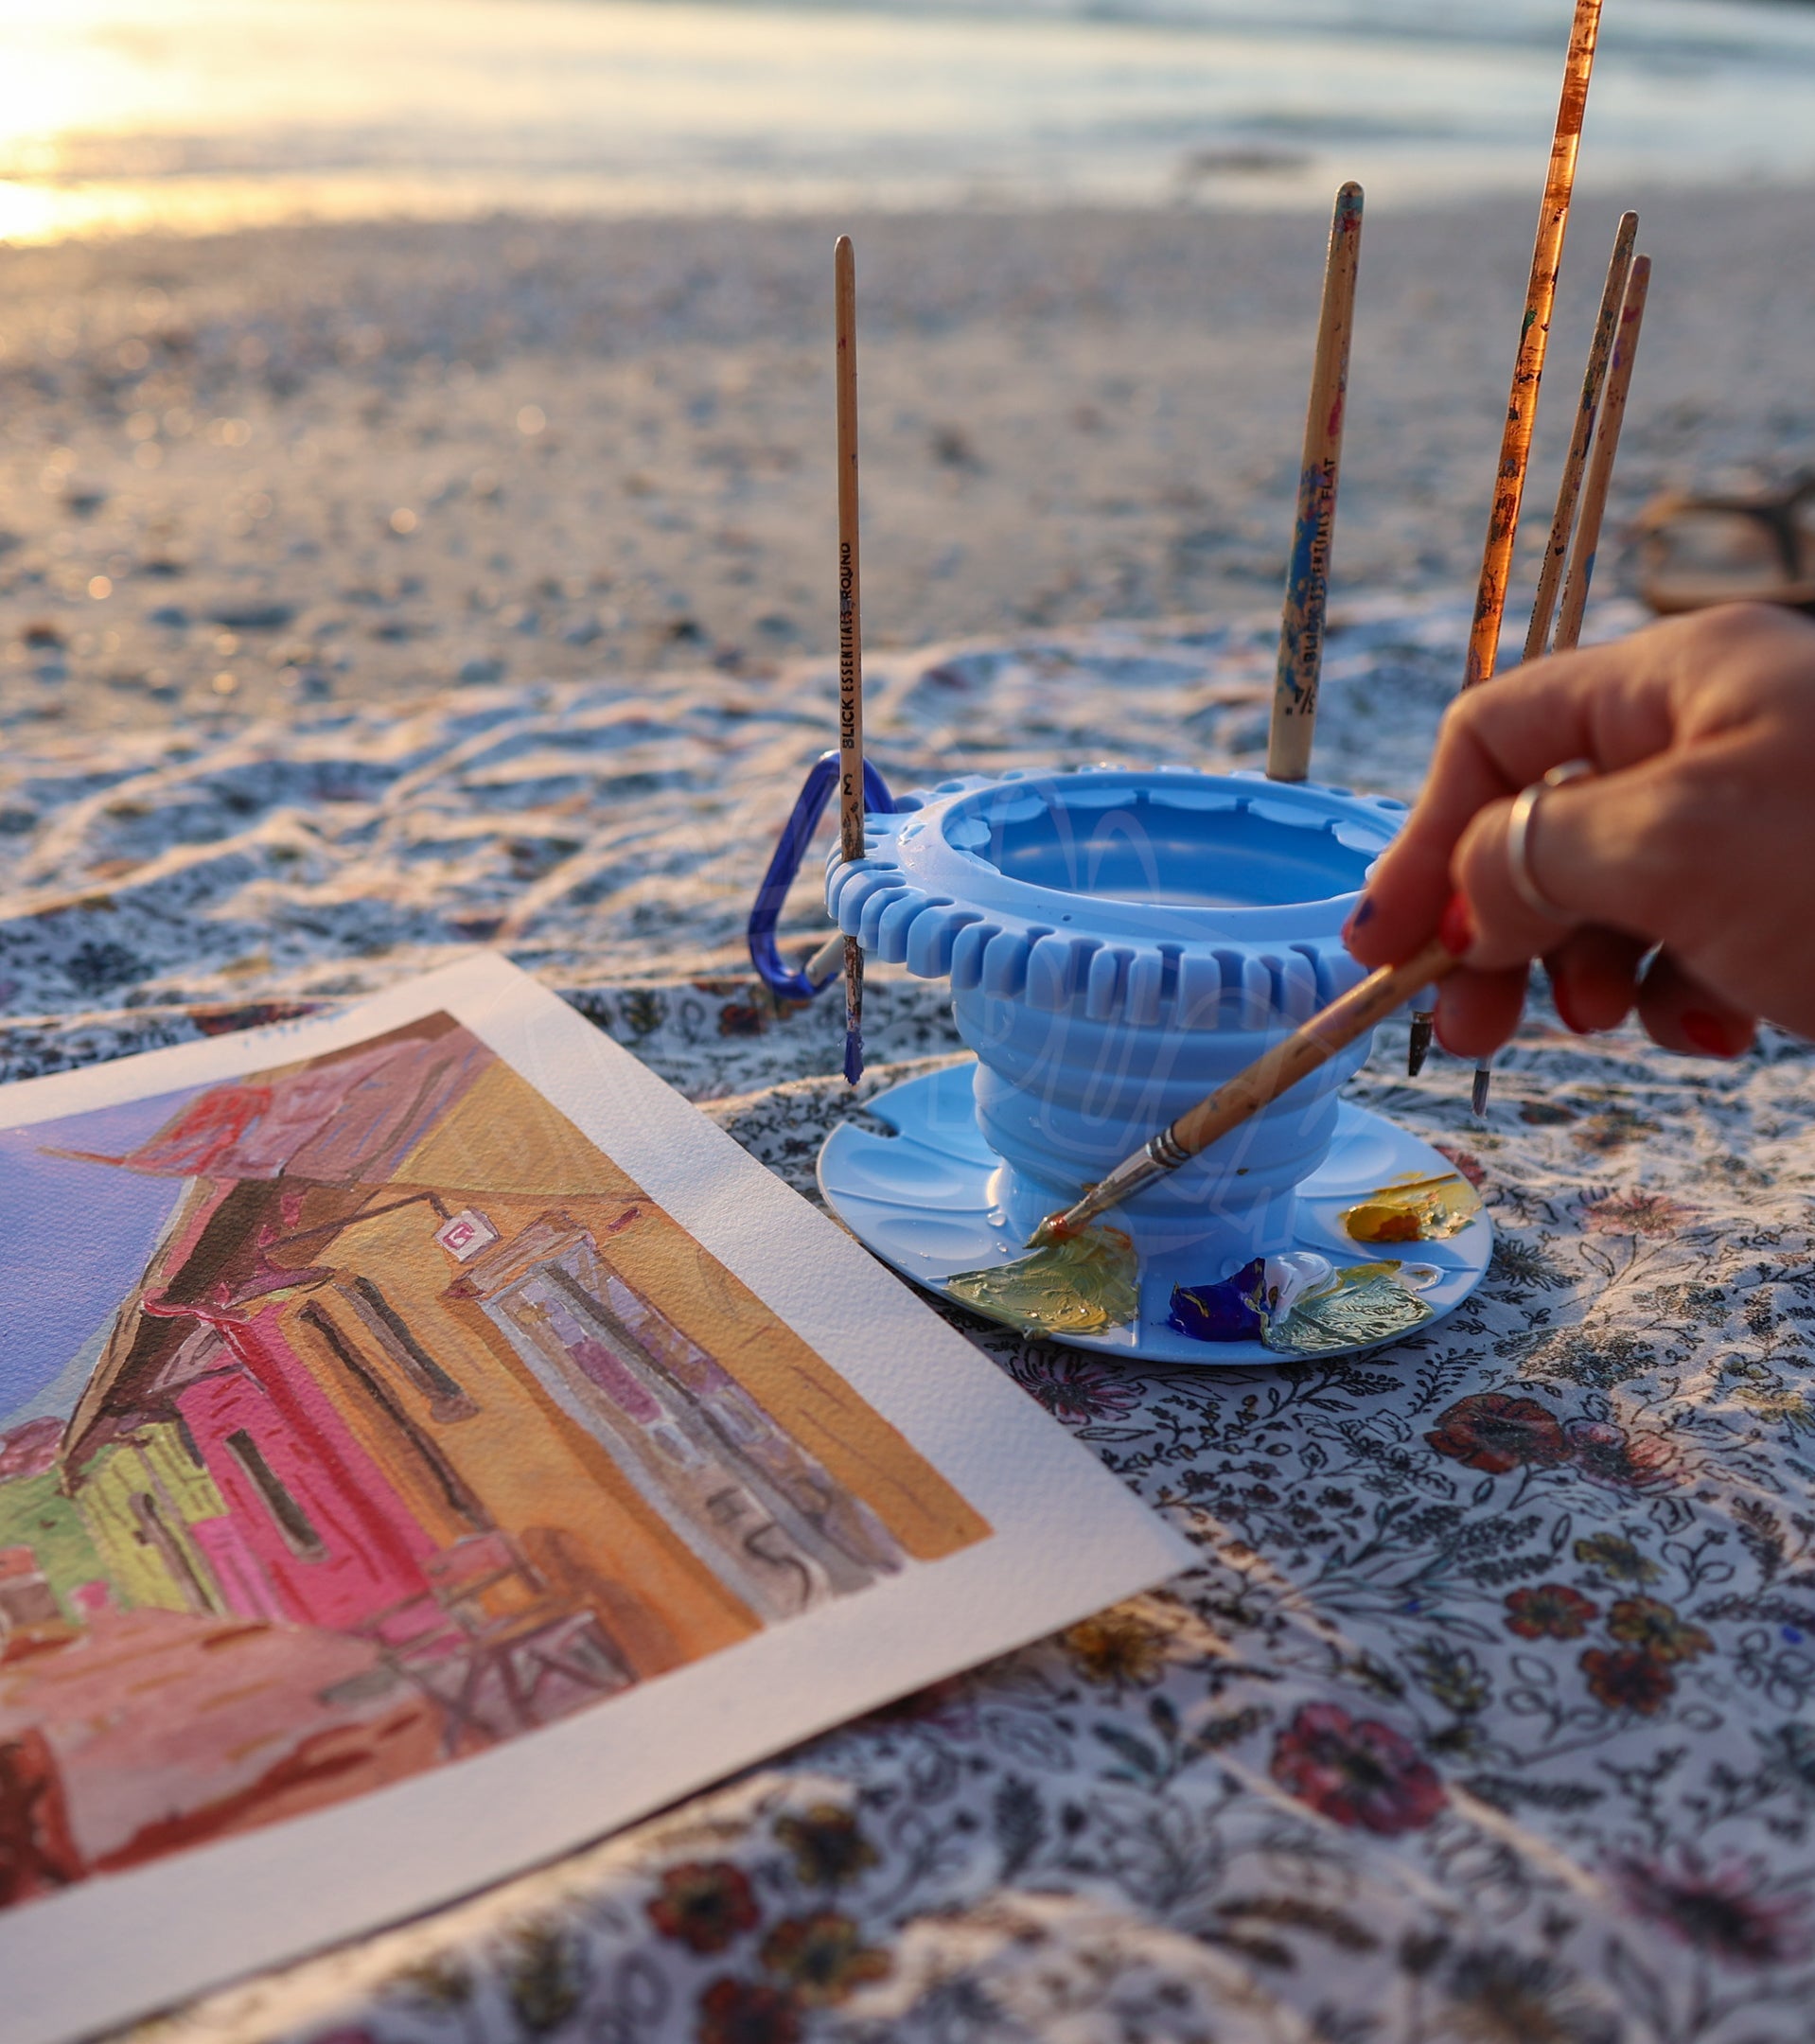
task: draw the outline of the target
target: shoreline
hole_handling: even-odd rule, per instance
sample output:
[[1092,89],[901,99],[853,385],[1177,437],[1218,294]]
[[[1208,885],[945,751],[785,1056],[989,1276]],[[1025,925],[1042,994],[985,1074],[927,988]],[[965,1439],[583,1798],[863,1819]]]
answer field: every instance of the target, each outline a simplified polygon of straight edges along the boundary
[[[1278,220],[1328,215],[1330,195],[1346,176],[1341,161],[1267,145],[1236,143],[1195,150],[1172,182],[1063,194],[978,177],[942,192],[905,187],[895,195],[824,181],[773,188],[745,203],[738,186],[667,189],[661,198],[577,189],[550,196],[544,182],[488,177],[435,178],[426,172],[387,203],[396,183],[312,171],[252,184],[255,203],[222,204],[217,178],[173,173],[150,183],[97,183],[92,188],[108,203],[63,217],[31,204],[32,182],[0,177],[0,185],[20,195],[20,210],[60,220],[44,228],[6,227],[0,213],[0,256],[130,242],[190,243],[256,236],[455,230],[509,223],[554,229],[661,229],[715,221],[776,226],[909,220],[1158,217],[1199,220]],[[1532,146],[1521,146],[1463,170],[1458,184],[1445,184],[1447,166],[1397,164],[1374,174],[1375,206],[1403,220],[1525,203],[1535,197]],[[1625,170],[1597,162],[1582,166],[1576,188],[1579,205],[1618,207],[1634,185],[1644,185],[1654,208],[1680,201],[1782,193],[1806,188],[1793,170],[1696,165],[1674,178],[1654,164]],[[79,194],[91,187],[74,180],[56,188]]]

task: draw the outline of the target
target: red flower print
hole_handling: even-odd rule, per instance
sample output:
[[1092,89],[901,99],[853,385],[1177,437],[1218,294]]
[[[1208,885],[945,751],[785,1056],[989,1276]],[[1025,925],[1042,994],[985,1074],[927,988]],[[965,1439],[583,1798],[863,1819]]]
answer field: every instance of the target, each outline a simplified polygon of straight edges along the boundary
[[1564,1428],[1567,1458],[1588,1481],[1612,1489],[1647,1489],[1673,1484],[1677,1479],[1674,1452],[1660,1436],[1629,1433],[1611,1422],[1577,1419]]
[[1656,1714],[1675,1689],[1675,1679],[1668,1666],[1650,1654],[1640,1650],[1609,1651],[1597,1648],[1585,1651],[1580,1660],[1593,1697],[1609,1709],[1629,1709],[1648,1718]]
[[645,1905],[650,1919],[661,1935],[682,1942],[697,1954],[722,1952],[739,1934],[755,1925],[759,1914],[748,1878],[736,1865],[722,1860],[711,1862],[688,1862],[668,1869],[662,1876],[660,1893]]
[[1809,1955],[1811,1944],[1803,1898],[1766,1895],[1761,1869],[1730,1859],[1713,1867],[1686,1848],[1675,1869],[1635,1857],[1618,1862],[1614,1873],[1629,1905],[1683,1942],[1727,1965],[1772,1965],[1798,1961]]
[[1333,1703],[1304,1704],[1276,1742],[1270,1764],[1272,1778],[1289,1792],[1336,1823],[1389,1836],[1422,1828],[1435,1820],[1446,1799],[1441,1780],[1401,1734],[1376,1719],[1356,1721]]
[[793,1997],[784,1990],[761,1983],[747,1982],[727,1977],[714,1982],[701,1996],[696,2037],[698,2044],[796,2044],[801,2033],[800,2009]]
[[1532,1399],[1489,1392],[1466,1397],[1438,1417],[1436,1428],[1424,1437],[1438,1454],[1491,1474],[1505,1473],[1523,1465],[1549,1466],[1564,1459],[1566,1449],[1562,1428],[1544,1407]]
[[1436,1143],[1432,1146],[1453,1165],[1460,1175],[1472,1187],[1478,1189],[1484,1185],[1487,1175],[1486,1168],[1475,1154],[1461,1147]]
[[1505,1599],[1508,1613],[1505,1622],[1508,1630],[1524,1638],[1569,1640],[1582,1637],[1588,1623],[1598,1615],[1598,1606],[1567,1585],[1550,1583],[1513,1591]]
[[1014,1380],[1054,1417],[1068,1423],[1122,1419],[1140,1404],[1144,1392],[1141,1381],[1116,1366],[1072,1351],[1032,1349],[1016,1358],[1010,1367]]
[[1654,1236],[1672,1234],[1698,1217],[1695,1209],[1659,1193],[1634,1189],[1626,1191],[1609,1191],[1585,1203],[1581,1210],[1583,1222],[1589,1231],[1630,1236],[1634,1235]]

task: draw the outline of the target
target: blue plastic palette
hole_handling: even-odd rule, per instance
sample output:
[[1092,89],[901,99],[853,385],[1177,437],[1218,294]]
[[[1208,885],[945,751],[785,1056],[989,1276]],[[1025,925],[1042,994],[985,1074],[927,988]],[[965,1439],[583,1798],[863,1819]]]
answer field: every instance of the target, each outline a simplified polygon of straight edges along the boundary
[[[852,1121],[835,1128],[820,1151],[817,1176],[827,1204],[866,1246],[907,1278],[937,1293],[947,1276],[1022,1254],[1025,1241],[1009,1222],[1002,1204],[1002,1163],[978,1132],[972,1095],[973,1066],[966,1063],[910,1080],[871,1100],[865,1112],[895,1132],[892,1137]],[[1379,1116],[1342,1101],[1333,1139],[1325,1161],[1300,1186],[1295,1247],[1316,1251],[1340,1263],[1360,1263],[1393,1252],[1357,1245],[1342,1232],[1340,1214],[1360,1196],[1402,1174],[1436,1175],[1454,1169],[1438,1151]],[[1165,1259],[1151,1259],[1143,1266],[1139,1322],[1100,1335],[1064,1337],[1065,1345],[1131,1361],[1223,1367],[1278,1364],[1286,1358],[1258,1342],[1207,1344],[1189,1339],[1167,1325],[1173,1284],[1213,1282],[1230,1274],[1223,1270],[1174,1271]],[[1490,1260],[1493,1230],[1483,1213],[1449,1241],[1405,1245],[1405,1259],[1435,1267],[1437,1277],[1420,1295],[1438,1318],[1455,1309],[1478,1286]]]

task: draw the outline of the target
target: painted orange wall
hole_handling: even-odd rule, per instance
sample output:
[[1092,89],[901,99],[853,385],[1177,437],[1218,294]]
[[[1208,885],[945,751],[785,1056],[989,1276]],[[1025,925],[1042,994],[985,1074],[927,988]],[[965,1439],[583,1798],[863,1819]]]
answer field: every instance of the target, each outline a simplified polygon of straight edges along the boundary
[[[443,1296],[458,1269],[432,1239],[437,1218],[426,1204],[350,1225],[318,1260],[330,1266],[356,1258],[425,1347],[478,1408],[468,1417],[446,1422],[431,1417],[431,1401],[381,1354],[357,1317],[326,1288],[298,1295],[291,1315],[290,1337],[315,1364],[337,1406],[391,1472],[421,1467],[314,1329],[300,1317],[305,1302],[325,1313],[424,1434],[430,1436],[495,1524],[518,1540],[530,1560],[595,1609],[639,1677],[654,1674],[726,1647],[758,1630],[758,1622],[640,1498],[606,1452],[551,1401],[481,1311]],[[546,1203],[489,1198],[486,1210],[500,1227],[513,1231],[537,1217]]]
[[[528,1194],[539,1213],[555,1203],[594,1232],[612,1263],[731,1374],[847,1489],[865,1501],[915,1559],[932,1560],[987,1537],[991,1527],[912,1446],[766,1305],[509,1066],[500,1061],[487,1067],[451,1114],[401,1163],[394,1181],[455,1189],[498,1222],[507,1195]],[[636,1219],[606,1235],[632,1206],[639,1209]]]

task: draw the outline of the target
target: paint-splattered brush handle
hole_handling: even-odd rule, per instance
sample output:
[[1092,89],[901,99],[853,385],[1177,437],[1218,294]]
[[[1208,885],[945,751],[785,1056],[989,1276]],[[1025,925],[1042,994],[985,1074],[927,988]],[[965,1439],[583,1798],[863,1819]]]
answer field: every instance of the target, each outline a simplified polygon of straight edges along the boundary
[[1549,170],[1537,232],[1464,678],[1465,689],[1491,678],[1497,663],[1499,637],[1517,534],[1560,263],[1573,196],[1577,156],[1597,44],[1602,0],[1577,0]]
[[1638,215],[1629,210],[1620,218],[1581,386],[1575,423],[1532,608],[1523,658],[1527,662],[1539,660],[1549,650],[1554,615],[1600,414],[1602,399],[1618,340],[1638,228]]
[[1062,1213],[1048,1218],[1034,1235],[1035,1245],[1066,1239],[1231,1132],[1388,1016],[1420,990],[1442,979],[1458,964],[1458,957],[1435,938],[1420,952],[1402,964],[1379,968],[1144,1145]]
[[[835,373],[838,545],[839,741],[840,851],[847,863],[863,858],[865,812],[856,369],[856,327],[855,261],[851,238],[841,235],[835,245]],[[862,1037],[863,955],[856,938],[846,938],[843,954],[846,993],[845,1078],[854,1085],[863,1070]]]
[[[1573,196],[1577,157],[1596,50],[1603,0],[1577,0],[1545,190],[1539,220],[1462,686],[1467,689],[1491,678],[1497,666],[1499,641],[1521,512],[1559,268]],[[1434,1036],[1434,1013],[1426,1008],[1413,1013],[1406,1070],[1414,1078],[1421,1071]]]
[[[1632,266],[1638,217],[1629,210],[1620,219],[1578,401],[1576,424],[1564,467],[1533,605],[1524,652],[1526,662],[1540,659],[1549,650],[1553,617],[1576,520],[1610,366],[1615,360],[1615,341],[1623,331],[1622,313]],[[1477,1064],[1471,1086],[1471,1110],[1477,1119],[1485,1119],[1491,1088],[1494,1059],[1490,1056]],[[1575,639],[1559,634],[1558,650],[1574,645]]]
[[1302,782],[1309,773],[1321,670],[1364,205],[1362,187],[1350,181],[1339,189],[1332,219],[1303,449],[1294,542],[1283,610],[1269,742],[1268,777],[1278,781]]

